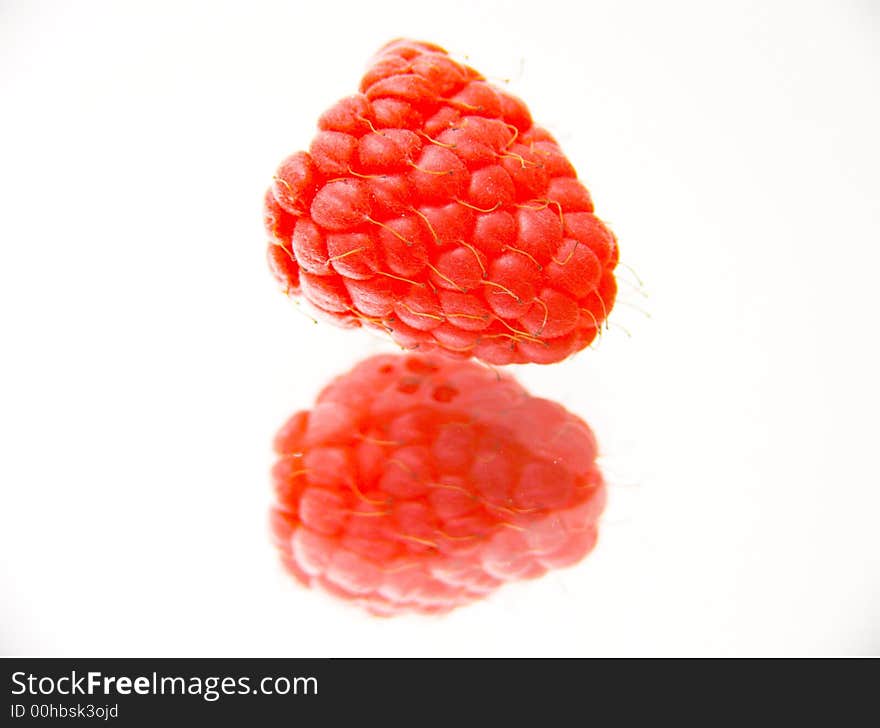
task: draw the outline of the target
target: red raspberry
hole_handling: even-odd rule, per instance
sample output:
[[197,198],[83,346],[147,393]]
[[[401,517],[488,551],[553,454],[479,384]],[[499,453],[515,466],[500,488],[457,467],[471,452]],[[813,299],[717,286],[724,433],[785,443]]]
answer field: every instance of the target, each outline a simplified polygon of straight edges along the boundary
[[571,565],[583,558],[596,543],[597,521],[605,502],[605,484],[595,463],[596,443],[588,425],[558,404],[530,396],[514,379],[468,361],[411,355],[381,355],[367,359],[325,388],[311,411],[297,412],[276,435],[275,448],[280,457],[273,470],[277,501],[272,513],[274,539],[290,572],[303,584],[320,587],[382,616],[405,612],[440,613],[483,597],[506,581],[538,577],[549,569]]
[[269,254],[272,271],[289,294],[301,295],[335,323],[384,329],[401,347],[428,352],[437,348],[464,358],[473,356],[493,364],[559,361],[589,345],[615,302],[618,252],[615,235],[594,215],[591,197],[551,134],[533,124],[524,102],[488,84],[478,72],[451,59],[441,47],[400,39],[384,46],[361,81],[360,94],[343,99],[322,115],[310,151],[293,154],[280,165],[265,201],[265,219],[271,242]]

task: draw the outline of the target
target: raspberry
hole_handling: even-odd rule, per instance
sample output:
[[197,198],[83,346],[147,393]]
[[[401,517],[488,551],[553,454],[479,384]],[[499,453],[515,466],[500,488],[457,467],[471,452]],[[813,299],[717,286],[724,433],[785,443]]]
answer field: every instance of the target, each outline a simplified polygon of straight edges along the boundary
[[279,431],[274,442],[279,458],[273,472],[277,500],[272,512],[273,537],[287,568],[304,585],[318,587],[385,617],[405,612],[440,613],[484,597],[505,582],[542,576],[547,570],[576,563],[593,548],[597,535],[597,521],[605,502],[605,484],[595,463],[596,443],[588,425],[556,403],[530,396],[515,380],[474,363],[445,357],[395,354],[370,357],[323,389],[313,410],[297,412]]
[[461,358],[475,357],[492,364],[557,362],[590,345],[615,302],[618,251],[615,235],[594,215],[591,197],[551,134],[534,124],[524,102],[489,85],[476,70],[452,60],[441,47],[399,39],[383,47],[362,79],[359,94],[341,100],[320,117],[318,133],[307,152],[299,152],[282,161],[265,200],[265,219],[270,241],[269,255],[272,271],[288,294],[305,297],[323,316],[340,325],[384,329],[401,347],[427,353],[437,349]]

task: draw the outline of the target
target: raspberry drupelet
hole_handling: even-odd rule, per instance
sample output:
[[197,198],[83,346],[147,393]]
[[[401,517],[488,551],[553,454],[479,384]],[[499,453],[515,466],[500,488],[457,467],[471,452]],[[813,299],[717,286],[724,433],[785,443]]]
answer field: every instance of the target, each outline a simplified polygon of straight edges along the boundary
[[283,160],[265,197],[264,213],[272,272],[288,294],[305,298],[323,317],[343,326],[365,326],[386,331],[401,348],[427,353],[436,350],[461,358],[474,357],[493,364],[557,362],[591,344],[615,302],[618,250],[615,236],[595,214],[591,197],[551,134],[534,124],[523,101],[488,84],[477,71],[452,59],[437,45],[400,39],[383,47],[361,81],[359,93],[338,102],[319,118],[319,132],[308,149]]
[[371,357],[328,384],[311,411],[297,412],[276,435],[275,448],[279,458],[273,470],[276,498],[272,513],[273,538],[289,571],[303,584],[320,588],[383,617],[407,612],[442,613],[486,596],[505,582],[538,577],[550,569],[576,564],[593,548],[597,537],[597,522],[605,503],[605,484],[595,462],[597,446],[589,426],[558,404],[529,395],[513,378],[472,362],[437,356],[389,354]]

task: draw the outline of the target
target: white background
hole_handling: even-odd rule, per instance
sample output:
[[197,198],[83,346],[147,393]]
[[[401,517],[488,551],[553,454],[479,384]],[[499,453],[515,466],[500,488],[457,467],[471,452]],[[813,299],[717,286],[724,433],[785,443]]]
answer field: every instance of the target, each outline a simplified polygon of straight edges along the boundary
[[[0,397],[0,647],[4,654],[109,655],[404,655],[859,654],[880,652],[880,481],[878,477],[878,277],[880,273],[880,107],[880,12],[873,2],[636,3],[484,2],[74,3],[0,2],[0,314],[2,318]],[[266,529],[271,436],[292,411],[308,405],[327,377],[390,345],[370,334],[315,326],[277,291],[265,267],[260,198],[279,160],[309,143],[319,112],[355,87],[374,49],[400,34],[435,41],[527,100],[536,119],[556,134],[619,237],[624,259],[645,280],[646,299],[626,282],[602,345],[558,366],[518,368],[517,373],[532,392],[559,400],[589,421],[601,440],[612,498],[598,548],[581,566],[506,589],[442,619],[377,620],[294,584],[278,566]]]

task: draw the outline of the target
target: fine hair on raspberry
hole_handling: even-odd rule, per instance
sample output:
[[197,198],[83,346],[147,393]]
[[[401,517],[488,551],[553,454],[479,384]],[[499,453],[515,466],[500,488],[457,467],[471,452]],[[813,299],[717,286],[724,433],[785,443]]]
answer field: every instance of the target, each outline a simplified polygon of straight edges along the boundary
[[269,237],[268,262],[285,292],[306,299],[321,317],[348,328],[364,326],[386,332],[401,348],[427,353],[438,351],[460,358],[474,357],[491,364],[558,362],[592,343],[616,301],[617,238],[595,214],[591,196],[551,133],[534,124],[525,102],[491,85],[475,69],[458,62],[435,44],[397,39],[382,48],[361,80],[359,92],[334,104],[318,119],[318,131],[309,148],[283,159],[264,198],[264,218]]

